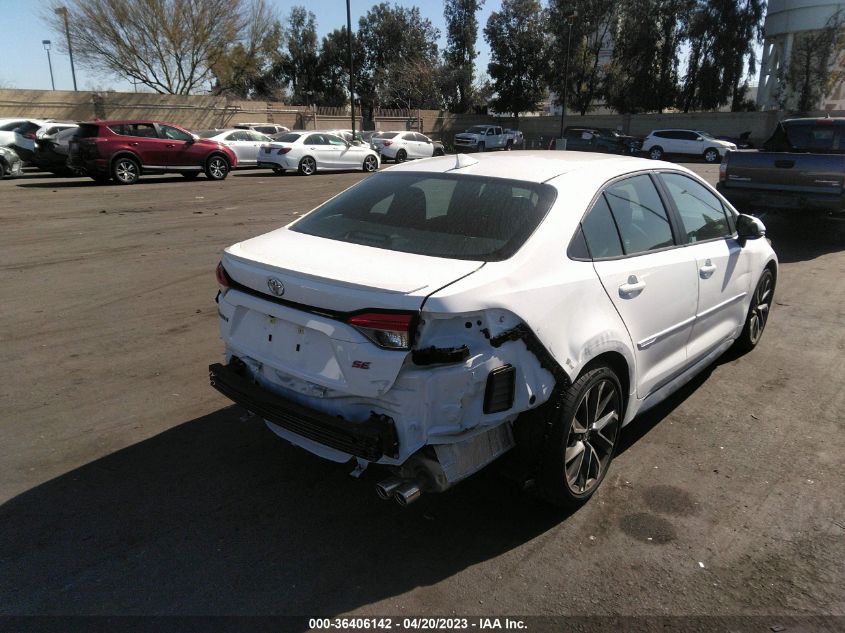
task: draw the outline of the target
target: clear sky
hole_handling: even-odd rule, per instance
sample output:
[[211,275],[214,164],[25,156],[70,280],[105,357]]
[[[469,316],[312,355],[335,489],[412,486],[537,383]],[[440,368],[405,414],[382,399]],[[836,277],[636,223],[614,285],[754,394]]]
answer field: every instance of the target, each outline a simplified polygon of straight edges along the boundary
[[[3,60],[0,66],[0,87],[50,90],[51,85],[47,57],[41,41],[47,39],[55,42],[51,53],[56,89],[69,91],[73,89],[69,60],[66,54],[59,53],[56,44],[62,35],[51,32],[40,16],[49,4],[48,0],[0,0],[0,21],[3,25]],[[285,18],[293,5],[304,5],[316,15],[319,37],[346,24],[345,0],[268,0],[281,18]],[[132,84],[118,78],[99,75],[83,69],[77,61],[76,66],[77,83],[80,90],[106,89],[132,90]],[[395,3],[404,6],[418,6],[423,14],[441,31],[440,48],[446,45],[442,0],[399,0]],[[490,53],[481,31],[490,13],[500,6],[499,0],[487,0],[479,13],[479,35],[477,44],[480,54],[476,62],[477,72],[485,73]],[[351,0],[353,31],[357,30],[358,18],[376,3],[372,0]]]

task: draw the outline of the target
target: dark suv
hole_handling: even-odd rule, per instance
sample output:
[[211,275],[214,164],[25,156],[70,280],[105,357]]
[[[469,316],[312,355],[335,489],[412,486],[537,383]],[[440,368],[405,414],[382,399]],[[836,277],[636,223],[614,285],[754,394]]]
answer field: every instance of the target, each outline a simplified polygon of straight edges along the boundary
[[201,138],[182,128],[171,124],[152,121],[100,121],[81,123],[69,146],[68,166],[72,169],[83,172],[99,182],[106,182],[113,178],[119,184],[134,184],[142,174],[173,172],[180,173],[187,178],[195,178],[202,170],[210,180],[223,180],[237,164],[237,158],[232,150],[218,142]]

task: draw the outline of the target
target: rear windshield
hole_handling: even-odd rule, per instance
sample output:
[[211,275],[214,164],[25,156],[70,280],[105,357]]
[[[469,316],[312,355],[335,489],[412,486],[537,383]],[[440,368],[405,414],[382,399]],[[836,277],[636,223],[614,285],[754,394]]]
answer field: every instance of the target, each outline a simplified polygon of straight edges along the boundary
[[485,134],[488,128],[487,126],[474,126],[467,130],[467,133],[481,134]]
[[40,129],[41,125],[36,123],[30,122],[25,122],[15,129],[15,131],[23,135],[24,134],[32,133]]
[[397,136],[398,132],[382,132],[384,133],[380,133],[376,134],[377,138],[389,139],[393,138]]
[[395,251],[454,259],[499,261],[512,257],[542,221],[555,199],[555,189],[549,185],[466,175],[404,172],[379,174],[365,180],[329,201],[293,225],[291,230],[320,237]]
[[279,142],[283,142],[290,143],[294,142],[303,135],[296,133],[283,133],[273,137],[275,141]]
[[22,125],[26,121],[16,120],[11,122],[10,122],[0,126],[0,131],[12,131]]
[[76,136],[80,138],[86,138],[97,137],[99,134],[99,125],[93,124],[81,124],[77,129]]

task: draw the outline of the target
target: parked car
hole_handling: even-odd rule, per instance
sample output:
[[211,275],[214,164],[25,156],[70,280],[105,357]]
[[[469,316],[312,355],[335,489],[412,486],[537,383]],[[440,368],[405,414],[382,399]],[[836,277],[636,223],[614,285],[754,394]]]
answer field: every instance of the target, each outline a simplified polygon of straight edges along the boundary
[[335,135],[317,131],[299,131],[287,133],[271,143],[262,146],[258,159],[258,167],[272,168],[275,173],[282,175],[287,171],[297,171],[304,176],[312,175],[318,171],[363,169],[368,172],[376,171],[380,165],[378,153],[364,146],[354,145]]
[[258,154],[261,146],[273,142],[270,137],[254,130],[236,129],[216,129],[196,132],[199,137],[220,143],[230,148],[237,155],[238,167],[253,167],[257,165]]
[[227,248],[217,269],[219,324],[227,360],[210,366],[211,385],[265,420],[272,431],[297,446],[335,462],[380,463],[393,473],[376,487],[379,494],[407,505],[425,491],[443,491],[517,446],[525,475],[550,502],[573,506],[588,500],[605,477],[624,425],[689,381],[733,345],[747,351],[758,344],[770,313],[778,263],[759,219],[737,214],[708,184],[687,169],[664,162],[544,151],[511,155],[447,156],[427,160],[424,171],[416,165],[399,165],[361,181],[288,226]]
[[483,152],[488,150],[497,149],[510,150],[522,140],[522,134],[512,130],[504,130],[501,126],[485,125],[477,125],[462,133],[456,134],[454,138],[454,144],[457,151],[464,151]]
[[40,140],[50,135],[55,134],[62,130],[69,129],[75,130],[79,125],[74,122],[51,122],[40,125],[41,122],[29,121],[17,127],[13,132],[14,140],[12,146],[25,163],[33,162],[36,148]]
[[241,123],[233,126],[233,128],[238,129],[252,130],[269,136],[290,131],[288,127],[282,125],[267,123]]
[[[584,151],[627,155],[636,154],[640,149],[643,141],[608,128],[578,127],[570,126],[564,130],[564,137],[566,141],[566,151]],[[552,139],[549,148],[553,150],[557,148],[557,139]]]
[[59,175],[71,175],[75,172],[67,166],[70,142],[74,137],[78,128],[66,128],[55,134],[42,137],[37,141],[32,159],[32,163],[40,169]]
[[737,149],[736,145],[732,143],[718,140],[708,133],[698,130],[675,129],[653,130],[643,141],[642,149],[652,160],[662,160],[664,156],[677,155],[694,156],[703,158],[707,163],[716,163],[724,156],[727,151]]
[[734,204],[745,209],[789,209],[802,211],[845,212],[845,118],[796,118],[782,121],[764,145],[764,151],[738,151],[728,153],[720,166],[718,190]]
[[13,149],[6,147],[0,147],[0,179],[9,178],[20,176],[22,172],[23,162]]
[[52,122],[52,119],[10,119],[4,124],[0,126],[0,146],[11,146],[15,141],[15,131],[20,128],[25,128],[27,134],[31,134],[33,139],[35,138],[35,132],[47,124]]
[[722,136],[716,136],[717,139],[720,140],[735,144],[738,149],[755,149],[754,143],[750,141],[751,131],[745,131],[738,136],[740,137]]
[[383,160],[389,159],[399,163],[409,159],[426,158],[446,154],[443,145],[418,132],[404,131],[383,132],[371,139],[374,149],[379,152]]
[[123,120],[119,121],[94,121],[80,124],[77,133],[70,143],[68,164],[70,168],[80,170],[99,182],[107,182],[113,178],[118,184],[135,184],[142,174],[171,172],[180,173],[187,178],[194,178],[202,172],[211,180],[223,180],[238,163],[236,155],[230,148],[218,142],[201,138],[182,128],[168,123],[144,120]]

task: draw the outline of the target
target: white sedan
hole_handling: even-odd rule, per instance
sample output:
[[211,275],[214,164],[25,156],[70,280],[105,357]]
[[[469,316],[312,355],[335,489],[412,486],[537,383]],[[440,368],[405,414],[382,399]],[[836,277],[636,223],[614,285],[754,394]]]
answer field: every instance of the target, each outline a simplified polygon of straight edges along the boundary
[[392,469],[392,477],[377,485],[379,495],[407,505],[425,491],[442,491],[515,448],[525,477],[546,500],[571,507],[589,499],[607,474],[623,426],[682,386],[731,347],[746,352],[758,345],[769,317],[779,265],[759,219],[739,213],[709,185],[684,167],[644,159],[572,152],[527,152],[449,156],[395,167],[359,182],[288,226],[228,247],[217,269],[219,325],[227,362],[210,365],[211,385],[262,418],[277,436],[336,463],[356,459],[358,471],[375,462]]
[[376,150],[380,153],[383,159],[390,159],[398,163],[410,159],[427,158],[444,154],[442,145],[434,142],[428,137],[420,133],[408,131],[390,131],[378,133],[372,137],[371,142]]
[[244,129],[221,129],[198,131],[198,136],[219,142],[229,147],[236,154],[238,161],[238,167],[253,167],[257,165],[258,157],[261,146],[271,142],[271,138],[257,131]]
[[303,175],[312,175],[318,171],[341,170],[355,170],[360,169],[367,172],[377,171],[380,163],[378,153],[367,147],[354,145],[331,133],[315,131],[293,131],[278,137],[272,143],[262,146],[258,159],[259,167],[272,168],[278,175],[288,171],[297,171]]

